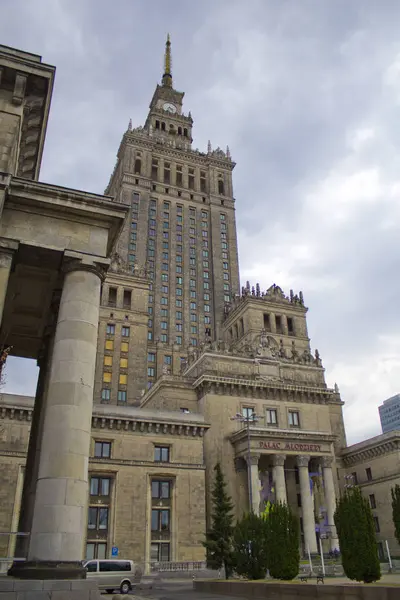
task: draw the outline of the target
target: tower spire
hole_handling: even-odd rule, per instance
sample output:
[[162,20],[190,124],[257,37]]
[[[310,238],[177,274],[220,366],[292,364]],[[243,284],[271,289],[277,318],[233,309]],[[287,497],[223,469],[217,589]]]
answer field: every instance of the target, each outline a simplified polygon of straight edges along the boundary
[[172,83],[173,83],[172,79],[171,48],[170,36],[168,32],[165,50],[164,61],[164,73],[162,79],[162,85],[166,87],[172,87]]

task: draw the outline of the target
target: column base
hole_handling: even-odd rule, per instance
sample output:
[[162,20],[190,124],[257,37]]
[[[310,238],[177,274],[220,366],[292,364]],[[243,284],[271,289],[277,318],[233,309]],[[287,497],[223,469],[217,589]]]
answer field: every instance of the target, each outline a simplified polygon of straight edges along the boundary
[[86,579],[86,570],[79,561],[68,562],[54,561],[25,561],[23,562],[15,562],[8,571],[8,575],[15,578],[35,580]]
[[0,600],[31,600],[101,600],[102,596],[100,594],[97,583],[92,579],[82,580],[59,580],[17,579],[10,577],[0,577]]

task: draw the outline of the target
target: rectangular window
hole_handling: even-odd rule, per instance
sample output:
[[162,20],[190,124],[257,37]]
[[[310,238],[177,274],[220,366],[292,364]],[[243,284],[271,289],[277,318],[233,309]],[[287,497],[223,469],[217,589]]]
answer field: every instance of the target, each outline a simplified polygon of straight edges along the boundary
[[172,363],[172,356],[170,355],[165,355],[164,358],[164,364],[169,365],[173,364]]
[[167,338],[167,334],[161,334],[160,337],[160,341],[163,343],[167,343],[168,339]]
[[157,462],[170,462],[170,448],[167,446],[155,446],[154,455],[154,461]]
[[126,358],[120,358],[120,368],[128,368],[128,359]]
[[166,297],[161,297],[161,304],[164,305],[168,305],[168,298]]
[[369,497],[370,505],[371,509],[376,509],[376,501],[375,496],[374,494],[370,494]]
[[182,267],[183,266],[177,265],[176,268],[176,273],[181,274],[183,272]]
[[123,352],[127,353],[129,350],[129,343],[127,342],[121,342],[121,352]]
[[191,345],[193,346],[197,346],[197,339],[195,338],[191,338]]
[[194,279],[190,279],[190,287],[196,287],[196,281]]
[[166,509],[158,510],[160,509],[153,509],[151,517],[151,528],[152,532],[169,532],[170,528],[170,510]]
[[169,242],[164,241],[162,244],[162,248],[165,249],[169,249]]
[[375,529],[376,533],[380,533],[380,527],[379,520],[377,516],[374,516],[373,518],[375,526]]
[[110,287],[109,289],[108,306],[115,307],[116,307],[117,299],[117,288],[113,287]]
[[171,482],[169,481],[153,480],[151,484],[152,499],[169,499],[171,496]]
[[162,285],[161,288],[162,293],[164,293],[168,294],[168,286]]
[[289,335],[293,335],[294,333],[294,325],[293,318],[289,317],[287,317],[287,321],[288,333]]
[[204,311],[206,312],[210,312],[210,305],[206,304],[204,306]]
[[115,333],[115,326],[116,325],[108,323],[106,329],[106,333],[109,335],[114,335]]
[[276,409],[267,409],[266,413],[267,417],[267,424],[270,425],[277,425],[277,413]]
[[175,302],[176,307],[181,308],[182,306],[182,300],[178,299],[176,299],[176,304]]
[[107,367],[112,367],[112,356],[105,356],[104,359],[104,366]]
[[275,315],[276,331],[279,334],[283,334],[282,319],[280,315]]
[[268,313],[264,313],[263,318],[264,329],[268,332],[272,331],[271,330],[270,319],[270,314]]
[[176,331],[182,332],[183,328],[183,327],[182,323],[176,323],[176,328],[175,326]]
[[110,479],[101,477],[94,476],[90,478],[90,496],[109,496],[110,490]]
[[182,296],[182,288],[176,288],[176,296]]
[[112,374],[109,372],[104,372],[103,375],[103,382],[106,383],[111,383],[112,378]]
[[107,388],[103,388],[101,392],[101,397],[102,401],[109,401],[111,397],[111,390]]
[[161,317],[167,317],[168,315],[168,309],[163,308],[162,310],[161,308],[160,314],[161,312]]
[[89,507],[88,514],[88,529],[97,530],[108,530],[108,515],[109,509],[104,507]]
[[288,416],[289,426],[294,427],[298,427],[300,426],[299,413],[298,411],[289,411]]
[[154,377],[155,375],[155,369],[152,367],[148,367],[147,372],[149,377]]
[[95,447],[94,456],[97,458],[110,458],[111,452],[111,442],[96,441],[95,443]]
[[196,291],[194,290],[190,290],[190,297],[192,298],[196,298]]
[[164,543],[151,543],[150,552],[150,562],[169,562],[171,559],[170,547],[170,543]]
[[112,340],[106,340],[105,343],[105,350],[107,350],[112,351],[114,348],[114,341]]
[[176,339],[176,344],[178,345],[182,345],[182,336],[177,336]]
[[131,309],[131,290],[124,290],[123,297],[123,307],[127,309]]
[[126,402],[127,400],[127,394],[126,390],[118,390],[118,394],[117,399],[118,397],[118,402]]
[[372,472],[370,467],[368,467],[367,469],[366,467],[366,472],[367,480],[370,481],[372,480]]
[[153,353],[149,352],[148,355],[148,362],[155,362],[155,353]]
[[119,383],[122,385],[126,385],[127,383],[127,374],[124,374],[120,373],[119,378]]
[[191,333],[193,334],[197,334],[197,326],[191,326]]
[[123,326],[121,331],[122,337],[129,337],[130,333],[130,328],[128,327]]
[[250,421],[252,421],[254,417],[255,413],[255,411],[254,407],[242,407],[242,414],[244,418]]

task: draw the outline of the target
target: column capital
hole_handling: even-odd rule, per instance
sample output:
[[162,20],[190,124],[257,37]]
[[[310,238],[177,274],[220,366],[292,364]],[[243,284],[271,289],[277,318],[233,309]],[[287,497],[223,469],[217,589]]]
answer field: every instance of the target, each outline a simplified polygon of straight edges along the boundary
[[273,455],[272,460],[273,467],[274,466],[279,466],[283,467],[286,459],[286,455],[276,454],[278,455]]
[[0,237],[0,254],[9,254],[11,255],[17,251],[19,246],[19,242],[10,238]]
[[95,256],[87,255],[72,251],[64,251],[63,272],[66,274],[75,271],[83,271],[90,272],[98,276],[103,282],[105,278],[110,264],[110,259]]
[[308,467],[309,462],[310,460],[310,456],[304,455],[298,455],[296,458],[296,462],[298,467]]
[[332,468],[333,458],[332,456],[324,456],[322,457],[321,458],[321,464],[323,468]]
[[247,455],[246,460],[247,458],[247,463],[251,465],[258,465],[259,460],[260,458],[260,454],[251,453],[250,455]]

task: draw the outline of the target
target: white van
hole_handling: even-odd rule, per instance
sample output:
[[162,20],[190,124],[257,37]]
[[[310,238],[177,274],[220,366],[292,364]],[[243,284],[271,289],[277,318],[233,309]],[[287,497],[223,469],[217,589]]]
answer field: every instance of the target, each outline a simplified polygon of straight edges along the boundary
[[87,571],[87,579],[94,579],[98,585],[99,590],[105,590],[110,594],[117,590],[122,594],[126,594],[130,592],[132,588],[135,584],[140,583],[141,577],[141,572],[139,568],[134,565],[133,561],[120,559],[84,560],[83,565]]

